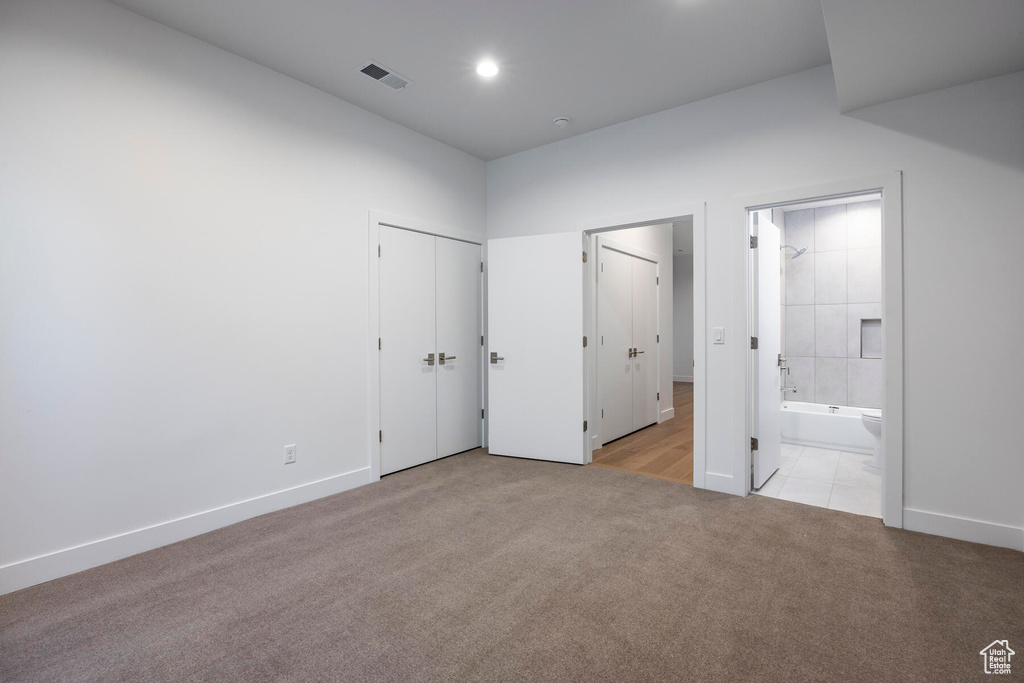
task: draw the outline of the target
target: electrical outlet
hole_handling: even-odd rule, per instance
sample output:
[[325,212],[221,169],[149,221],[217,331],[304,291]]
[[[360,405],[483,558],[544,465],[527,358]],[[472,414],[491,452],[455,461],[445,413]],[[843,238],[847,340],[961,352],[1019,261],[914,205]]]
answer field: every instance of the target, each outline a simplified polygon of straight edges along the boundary
[[284,447],[284,464],[290,464],[296,462],[297,454],[297,445],[289,445]]

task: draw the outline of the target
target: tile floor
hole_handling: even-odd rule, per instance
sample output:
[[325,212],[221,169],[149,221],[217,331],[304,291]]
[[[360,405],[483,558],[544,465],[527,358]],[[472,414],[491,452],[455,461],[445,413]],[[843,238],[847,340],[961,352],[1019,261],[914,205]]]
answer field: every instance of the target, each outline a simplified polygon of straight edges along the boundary
[[873,456],[869,455],[782,443],[780,468],[755,494],[867,516],[881,517],[881,470],[871,465]]

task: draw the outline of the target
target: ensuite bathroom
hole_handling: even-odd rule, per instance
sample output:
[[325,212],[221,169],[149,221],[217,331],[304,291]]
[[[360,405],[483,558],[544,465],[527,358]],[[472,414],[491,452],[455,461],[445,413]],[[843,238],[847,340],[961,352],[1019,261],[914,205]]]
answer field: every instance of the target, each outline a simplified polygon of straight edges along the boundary
[[781,232],[781,354],[779,360],[781,395],[781,465],[756,494],[857,514],[881,518],[883,449],[881,440],[883,383],[882,333],[883,325],[882,232],[881,198],[878,193],[789,206],[773,211],[773,220]]

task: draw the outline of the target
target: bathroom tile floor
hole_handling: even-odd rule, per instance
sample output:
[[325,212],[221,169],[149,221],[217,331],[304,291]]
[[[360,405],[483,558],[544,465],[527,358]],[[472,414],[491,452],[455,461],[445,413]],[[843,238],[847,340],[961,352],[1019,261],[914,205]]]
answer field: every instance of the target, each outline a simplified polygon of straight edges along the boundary
[[872,456],[868,455],[782,443],[780,468],[755,494],[770,497],[867,516],[881,518],[881,469],[872,466]]

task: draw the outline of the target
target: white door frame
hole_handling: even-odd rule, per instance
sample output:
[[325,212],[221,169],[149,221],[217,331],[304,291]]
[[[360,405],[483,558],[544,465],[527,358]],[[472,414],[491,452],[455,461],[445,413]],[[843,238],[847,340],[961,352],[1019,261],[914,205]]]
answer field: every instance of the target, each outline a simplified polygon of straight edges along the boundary
[[[370,448],[369,457],[371,472],[371,481],[378,481],[380,477],[380,362],[378,342],[380,338],[379,277],[379,262],[378,258],[379,230],[381,225],[470,243],[481,246],[481,259],[483,259],[484,236],[456,229],[439,226],[418,220],[370,210],[368,217],[368,335],[367,339],[368,399],[368,418],[367,435]],[[478,361],[480,368],[480,405],[484,406],[486,369],[484,365],[484,347],[481,346]],[[483,308],[485,304],[483,285],[481,276],[481,288],[480,335],[484,334],[483,327],[485,320]],[[486,432],[481,424],[482,438],[486,439]],[[486,440],[481,444],[486,446]]]
[[[850,197],[877,192],[881,192],[882,230],[883,375],[883,438],[885,461],[882,473],[882,517],[884,525],[903,528],[904,428],[904,363],[902,171],[887,173],[759,194],[741,199],[734,211],[737,225],[743,227],[737,234],[744,252],[746,305],[738,314],[744,319],[735,321],[737,329],[747,329],[746,339],[751,336],[749,312],[753,304],[751,293],[751,253],[747,217],[749,211],[772,208],[811,201]],[[745,449],[736,470],[742,473],[742,495],[750,494],[751,453],[750,449],[752,380],[749,362],[745,362],[746,384],[746,430]]]
[[[705,488],[706,475],[706,216],[705,203],[701,203],[642,210],[623,215],[577,221],[576,229],[586,237],[588,251],[595,252],[597,235],[617,230],[674,222],[691,215],[693,220],[694,343],[694,488]],[[584,329],[589,339],[596,337],[596,298],[593,285],[595,259],[589,259],[586,270],[587,275],[584,287]],[[586,411],[590,420],[594,420],[594,410],[599,410],[593,397],[592,387],[596,387],[595,346],[588,345],[584,378],[584,390]],[[589,433],[585,435],[587,463],[592,462],[593,443]],[[661,355],[659,343],[659,360]]]

